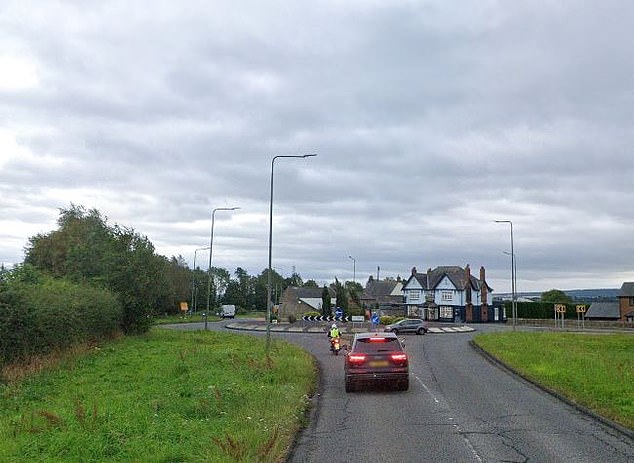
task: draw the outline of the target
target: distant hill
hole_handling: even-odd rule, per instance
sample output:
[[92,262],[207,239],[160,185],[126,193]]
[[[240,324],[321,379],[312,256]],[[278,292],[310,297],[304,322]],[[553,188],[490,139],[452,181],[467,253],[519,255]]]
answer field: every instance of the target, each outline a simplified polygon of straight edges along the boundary
[[[609,301],[616,300],[621,289],[617,288],[603,288],[599,289],[586,289],[564,290],[562,291],[576,301]],[[516,297],[535,298],[539,298],[543,292],[518,292]],[[493,293],[495,298],[510,299],[512,293]]]

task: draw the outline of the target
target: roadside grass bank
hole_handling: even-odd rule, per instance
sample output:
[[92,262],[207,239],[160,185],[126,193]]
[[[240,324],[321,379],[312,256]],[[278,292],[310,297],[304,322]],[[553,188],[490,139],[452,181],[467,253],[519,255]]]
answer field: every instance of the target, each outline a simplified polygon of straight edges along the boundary
[[211,461],[278,462],[284,460],[297,431],[305,422],[310,396],[316,383],[317,370],[311,355],[282,340],[273,340],[269,357],[265,356],[264,340],[228,333],[208,331],[182,332],[154,328],[145,335],[124,338],[93,348],[88,353],[68,354],[57,366],[29,376],[20,381],[0,382],[0,461],[63,462],[109,461],[170,462]]
[[634,428],[634,336],[625,334],[549,333],[506,332],[476,335],[474,343],[530,379],[556,392],[604,417],[608,418],[630,429]]

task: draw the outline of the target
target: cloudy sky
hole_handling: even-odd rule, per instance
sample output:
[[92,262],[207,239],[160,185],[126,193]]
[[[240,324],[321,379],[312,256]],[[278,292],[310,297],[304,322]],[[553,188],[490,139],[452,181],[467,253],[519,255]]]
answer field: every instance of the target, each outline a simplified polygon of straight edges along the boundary
[[[28,237],[55,229],[59,211],[72,203],[98,209],[113,224],[125,225],[150,238],[160,255],[182,255],[191,265],[195,249],[209,244],[212,208],[241,207],[215,214],[213,264],[233,270],[238,266],[255,275],[267,267],[271,161],[274,155],[319,154],[307,159],[278,159],[274,173],[273,266],[286,277],[294,270],[321,283],[335,279],[365,281],[371,275],[407,277],[415,265],[420,272],[439,265],[486,266],[488,283],[498,292],[510,291],[510,229],[494,220],[512,220],[519,291],[614,287],[634,279],[634,7],[630,0],[522,1],[392,1],[382,0],[276,1],[4,1],[0,3],[0,261],[6,265],[22,262]],[[206,267],[207,251],[198,251],[196,263]]]

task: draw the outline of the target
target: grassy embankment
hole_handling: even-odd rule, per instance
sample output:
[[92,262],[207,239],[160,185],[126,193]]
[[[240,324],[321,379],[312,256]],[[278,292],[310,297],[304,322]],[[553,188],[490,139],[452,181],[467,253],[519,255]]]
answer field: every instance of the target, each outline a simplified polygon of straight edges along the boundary
[[236,461],[271,462],[282,461],[299,427],[304,424],[305,414],[316,379],[316,369],[309,354],[283,341],[273,340],[270,358],[265,357],[263,340],[233,334],[214,332],[176,332],[154,328],[148,335],[124,338],[80,354],[65,354],[56,365],[22,379],[3,379],[0,388],[0,461],[62,462],[109,461],[163,462],[208,461],[213,462]]
[[626,334],[602,334],[505,332],[479,335],[475,337],[475,343],[527,377],[567,397],[573,401],[621,424],[630,429],[634,428],[634,335]]

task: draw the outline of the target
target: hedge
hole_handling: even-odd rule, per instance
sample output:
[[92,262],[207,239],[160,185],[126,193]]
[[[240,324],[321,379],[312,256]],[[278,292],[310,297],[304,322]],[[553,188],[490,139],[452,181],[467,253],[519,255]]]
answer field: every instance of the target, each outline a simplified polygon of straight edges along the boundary
[[79,343],[93,341],[110,337],[119,331],[122,312],[119,301],[113,293],[107,290],[41,275],[35,276],[29,274],[27,279],[20,275],[2,282],[0,286],[0,366],[32,355],[45,353],[58,349],[66,348]]
[[[554,303],[536,302],[516,302],[517,310],[517,317],[523,319],[554,319]],[[567,309],[565,315],[565,319],[577,319],[576,307],[577,303],[562,304],[566,305]],[[512,306],[510,301],[506,301],[504,303],[507,316],[510,319],[512,312]],[[588,309],[590,304],[585,304]]]

